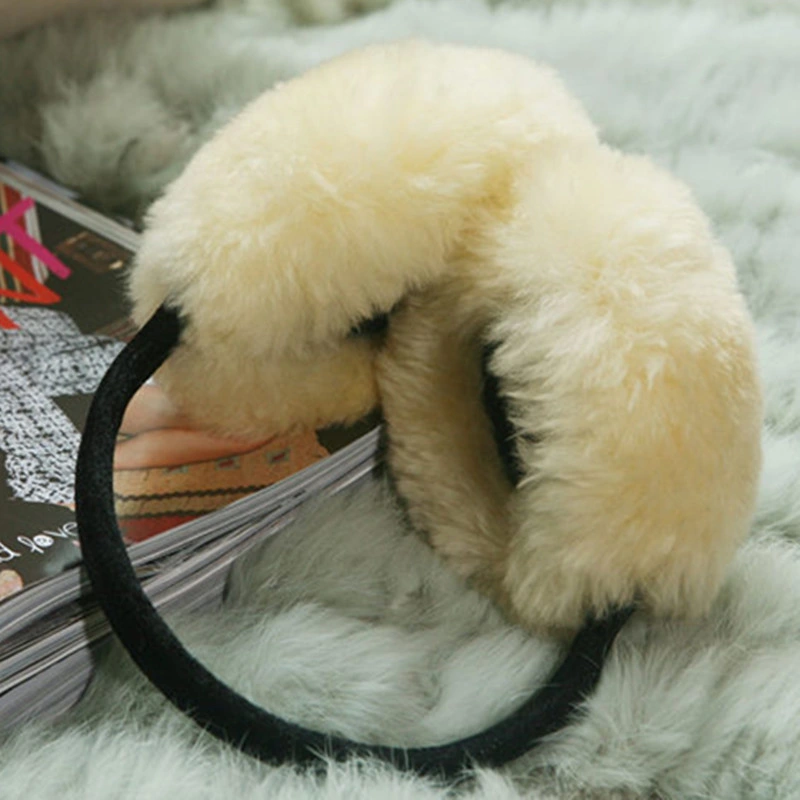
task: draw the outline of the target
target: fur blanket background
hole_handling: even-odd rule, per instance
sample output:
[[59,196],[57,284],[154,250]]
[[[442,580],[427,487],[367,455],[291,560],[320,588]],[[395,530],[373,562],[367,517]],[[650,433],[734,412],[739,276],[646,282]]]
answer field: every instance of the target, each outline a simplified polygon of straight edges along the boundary
[[[767,405],[764,474],[755,526],[708,621],[693,625],[635,619],[623,633],[583,719],[504,771],[480,771],[456,793],[467,798],[797,798],[800,792],[800,440],[800,5],[792,0],[546,0],[491,6],[477,0],[401,0],[360,18],[341,21],[354,7],[340,0],[315,0],[293,7],[253,0],[165,16],[67,21],[0,44],[0,151],[37,165],[80,189],[102,208],[139,213],[207,136],[249,98],[272,83],[353,46],[412,35],[515,49],[556,66],[611,142],[630,151],[646,151],[689,183],[734,255],[758,327]],[[328,504],[242,561],[224,609],[175,623],[198,657],[251,698],[305,724],[370,741],[424,745],[476,731],[505,714],[543,679],[557,654],[552,644],[525,636],[503,622],[486,601],[463,587],[405,527],[386,489],[379,482]],[[87,700],[72,714],[56,723],[33,724],[0,745],[0,798],[77,798],[443,798],[452,791],[371,763],[335,765],[325,774],[265,767],[226,749],[193,728],[152,693],[119,652],[110,653]],[[337,24],[298,26],[298,21]]]

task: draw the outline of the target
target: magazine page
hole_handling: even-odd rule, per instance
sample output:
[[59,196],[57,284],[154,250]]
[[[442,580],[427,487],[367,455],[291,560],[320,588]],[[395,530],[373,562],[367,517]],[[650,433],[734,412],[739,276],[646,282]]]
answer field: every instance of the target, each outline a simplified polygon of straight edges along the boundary
[[[67,193],[60,195],[28,172],[0,162],[0,468],[0,602],[80,562],[73,511],[74,466],[84,420],[95,388],[111,361],[135,331],[126,309],[124,282],[138,240],[135,231],[78,205]],[[272,486],[337,451],[375,427],[375,419],[349,429],[280,436],[257,442],[226,439],[189,427],[153,382],[135,396],[123,421],[115,457],[115,494],[120,526],[128,543],[142,542],[162,532],[189,523],[265,487]]]
[[[77,596],[0,643],[0,730],[12,724],[18,714],[29,715],[44,695],[57,695],[71,683],[76,663],[81,663],[85,683],[91,669],[91,660],[77,656],[109,633],[108,624],[91,599],[85,596]],[[246,524],[224,536],[208,542],[192,551],[176,553],[163,564],[154,563],[138,571],[145,591],[159,611],[188,610],[215,602],[221,597],[231,564],[245,555],[254,544],[277,534],[285,528],[308,499],[308,495],[297,493],[256,521]],[[365,481],[376,480],[380,454],[374,449],[362,448],[362,457],[337,472],[333,469],[314,492],[314,498],[333,495]],[[42,683],[40,679],[43,674],[49,674],[53,680]],[[67,693],[75,699],[79,688]]]

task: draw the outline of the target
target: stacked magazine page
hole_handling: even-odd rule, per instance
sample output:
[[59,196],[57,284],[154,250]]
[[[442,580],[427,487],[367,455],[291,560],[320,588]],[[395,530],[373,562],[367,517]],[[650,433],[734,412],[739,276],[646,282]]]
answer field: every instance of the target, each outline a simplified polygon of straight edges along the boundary
[[[0,161],[0,730],[27,718],[57,713],[75,702],[91,677],[92,647],[110,633],[83,574],[73,511],[74,470],[83,422],[96,387],[111,361],[135,332],[127,313],[124,281],[139,238],[132,226],[83,207],[70,193],[18,165]],[[232,441],[186,426],[153,381],[133,397],[116,445],[114,483],[117,515],[133,564],[149,596],[162,612],[192,609],[219,602],[231,562],[256,542],[283,529],[308,499],[333,493],[366,477],[375,469],[379,437],[377,419],[369,418],[351,427],[285,435],[258,442]]]

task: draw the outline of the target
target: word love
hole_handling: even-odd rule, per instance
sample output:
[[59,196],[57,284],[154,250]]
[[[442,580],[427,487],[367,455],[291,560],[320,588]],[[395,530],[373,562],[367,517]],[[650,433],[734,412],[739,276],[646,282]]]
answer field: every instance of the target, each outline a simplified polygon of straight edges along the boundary
[[[51,273],[62,279],[68,278],[72,272],[60,260],[39,242],[29,235],[20,224],[21,219],[34,205],[33,199],[27,198],[20,201],[0,217],[0,235],[4,234],[13,239],[16,245],[22,248],[45,265]],[[22,290],[15,290],[0,288],[0,297],[5,297],[20,302],[49,305],[59,302],[62,297],[40,282],[27,270],[0,249],[0,267],[14,277]],[[13,330],[19,327],[0,309],[0,329]]]
[[32,537],[24,536],[17,536],[18,550],[14,550],[0,541],[0,563],[6,563],[23,556],[25,552],[38,555],[44,555],[57,539],[77,539],[77,522],[68,522],[54,530],[47,530]]

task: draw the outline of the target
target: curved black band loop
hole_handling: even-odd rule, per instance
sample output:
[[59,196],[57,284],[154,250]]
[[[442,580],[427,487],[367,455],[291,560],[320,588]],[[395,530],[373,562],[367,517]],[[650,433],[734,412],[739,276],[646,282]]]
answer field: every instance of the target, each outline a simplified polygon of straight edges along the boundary
[[182,325],[176,312],[162,306],[115,360],[102,381],[91,406],[79,452],[75,487],[77,519],[84,563],[97,599],[114,631],[140,669],[169,700],[215,736],[268,763],[308,762],[323,755],[339,759],[356,755],[377,757],[405,770],[454,778],[471,765],[499,766],[522,755],[545,736],[563,727],[598,681],[607,652],[632,610],[628,608],[587,624],[572,642],[568,653],[550,680],[511,716],[480,733],[446,745],[407,749],[362,744],[300,727],[271,714],[243,698],[218,679],[187,652],[147,598],[133,570],[114,515],[113,460],[116,438],[128,401],[177,346]]

